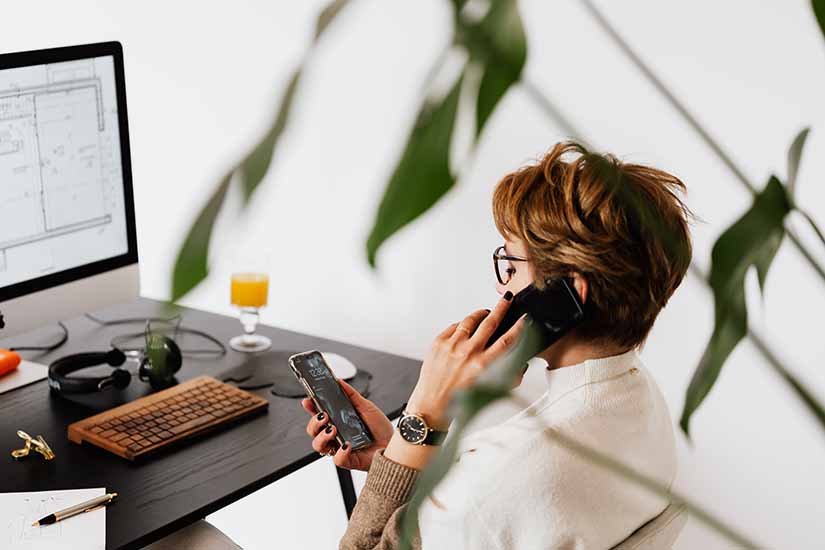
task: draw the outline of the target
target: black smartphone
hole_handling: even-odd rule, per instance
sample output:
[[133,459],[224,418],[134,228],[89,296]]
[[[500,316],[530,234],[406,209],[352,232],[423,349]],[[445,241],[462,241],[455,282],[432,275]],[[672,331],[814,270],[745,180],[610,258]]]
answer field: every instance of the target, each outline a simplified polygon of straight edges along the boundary
[[317,410],[325,413],[337,430],[336,439],[339,445],[349,442],[353,450],[357,450],[373,443],[374,437],[355,409],[320,352],[313,350],[291,356],[288,361],[293,373],[304,388],[307,394],[313,401]]
[[547,279],[545,288],[539,291],[533,284],[529,285],[515,295],[504,318],[488,341],[486,347],[490,346],[511,328],[525,312],[535,322],[542,335],[534,350],[528,350],[532,356],[547,348],[581,322],[584,318],[584,308],[576,291],[569,280],[563,278]]

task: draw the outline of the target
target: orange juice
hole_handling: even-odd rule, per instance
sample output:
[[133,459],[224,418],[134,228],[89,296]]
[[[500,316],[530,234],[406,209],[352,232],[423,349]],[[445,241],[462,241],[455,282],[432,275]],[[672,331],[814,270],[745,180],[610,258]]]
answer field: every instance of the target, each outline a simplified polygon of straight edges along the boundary
[[234,273],[231,278],[231,304],[243,307],[264,307],[267,303],[269,277],[265,274],[255,273]]

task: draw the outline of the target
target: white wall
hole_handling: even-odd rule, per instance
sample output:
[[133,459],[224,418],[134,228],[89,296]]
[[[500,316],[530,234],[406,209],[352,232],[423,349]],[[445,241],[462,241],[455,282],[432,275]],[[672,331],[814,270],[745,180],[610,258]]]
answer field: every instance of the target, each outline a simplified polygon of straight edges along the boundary
[[[228,313],[228,274],[260,251],[268,252],[273,286],[264,319],[268,323],[420,358],[435,332],[473,309],[490,305],[495,298],[489,255],[499,240],[490,217],[490,193],[498,177],[546,151],[563,133],[518,89],[508,95],[486,129],[477,156],[455,191],[381,250],[377,273],[366,266],[364,244],[385,182],[412,121],[423,75],[448,38],[450,19],[445,0],[391,3],[363,0],[342,15],[308,69],[294,117],[267,179],[247,214],[237,224],[225,217],[214,247],[213,277],[185,300],[190,305]],[[77,0],[70,2],[37,0],[3,6],[0,52],[117,39],[125,46],[143,295],[167,297],[170,267],[185,230],[216,179],[265,128],[287,77],[307,42],[320,2],[235,1],[231,3]],[[825,148],[825,42],[815,26],[809,2],[702,2],[599,2],[610,18],[760,187],[772,171],[784,176],[786,147],[802,125],[814,124],[801,170],[798,201],[825,225],[825,164],[817,153]],[[679,489],[768,548],[822,548],[822,500],[825,489],[825,435],[750,344],[738,347],[710,396],[693,420],[692,446],[681,437]],[[695,262],[707,270],[713,241],[744,209],[749,198],[729,172],[619,52],[577,2],[521,1],[531,49],[526,73],[597,147],[672,171],[689,185],[688,203],[704,221],[694,226]],[[333,547],[345,525],[330,462],[322,461],[209,518],[249,548],[267,548],[283,534],[296,544],[307,530],[319,536],[318,547]],[[821,310],[825,310],[825,282],[817,280],[795,249],[786,243],[771,270],[765,302],[752,295],[753,322],[788,366],[825,399]],[[712,328],[712,301],[701,281],[689,276],[659,319],[643,356],[660,382],[675,420],[680,415],[685,389]],[[693,520],[676,546],[681,550],[730,546]],[[542,392],[540,370],[532,368],[522,391],[530,397]],[[825,254],[802,226],[799,233],[825,264]],[[250,512],[269,515],[266,528],[250,527]],[[313,508],[310,489],[326,503]],[[300,254],[304,259],[282,259],[278,253]]]

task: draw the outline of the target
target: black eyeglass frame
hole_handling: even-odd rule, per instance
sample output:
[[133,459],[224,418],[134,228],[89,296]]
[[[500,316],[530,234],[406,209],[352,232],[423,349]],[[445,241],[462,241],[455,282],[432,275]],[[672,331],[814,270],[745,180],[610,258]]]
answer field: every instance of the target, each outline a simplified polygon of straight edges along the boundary
[[530,261],[526,258],[502,254],[500,254],[500,250],[506,252],[504,244],[494,249],[493,256],[493,263],[496,276],[499,282],[503,285],[508,284],[512,277],[512,275],[508,276],[506,282],[499,271],[498,260],[517,261],[521,261],[523,262]]

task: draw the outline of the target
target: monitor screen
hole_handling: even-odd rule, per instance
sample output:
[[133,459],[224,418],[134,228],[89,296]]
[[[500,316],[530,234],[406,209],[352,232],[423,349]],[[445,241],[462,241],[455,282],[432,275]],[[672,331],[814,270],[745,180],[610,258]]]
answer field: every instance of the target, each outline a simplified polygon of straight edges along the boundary
[[[98,266],[97,272],[115,267],[109,260],[131,256],[136,262],[136,250],[130,255],[130,241],[134,248],[131,181],[125,182],[123,153],[129,154],[121,141],[125,119],[119,109],[119,97],[124,97],[116,72],[115,54],[65,60],[47,50],[56,61],[9,67],[0,55],[0,222],[0,300],[5,289],[36,290],[92,274],[81,266]],[[67,57],[75,57],[79,51],[67,48]],[[31,52],[30,60],[37,60],[37,52]],[[36,288],[26,283],[43,282]]]

